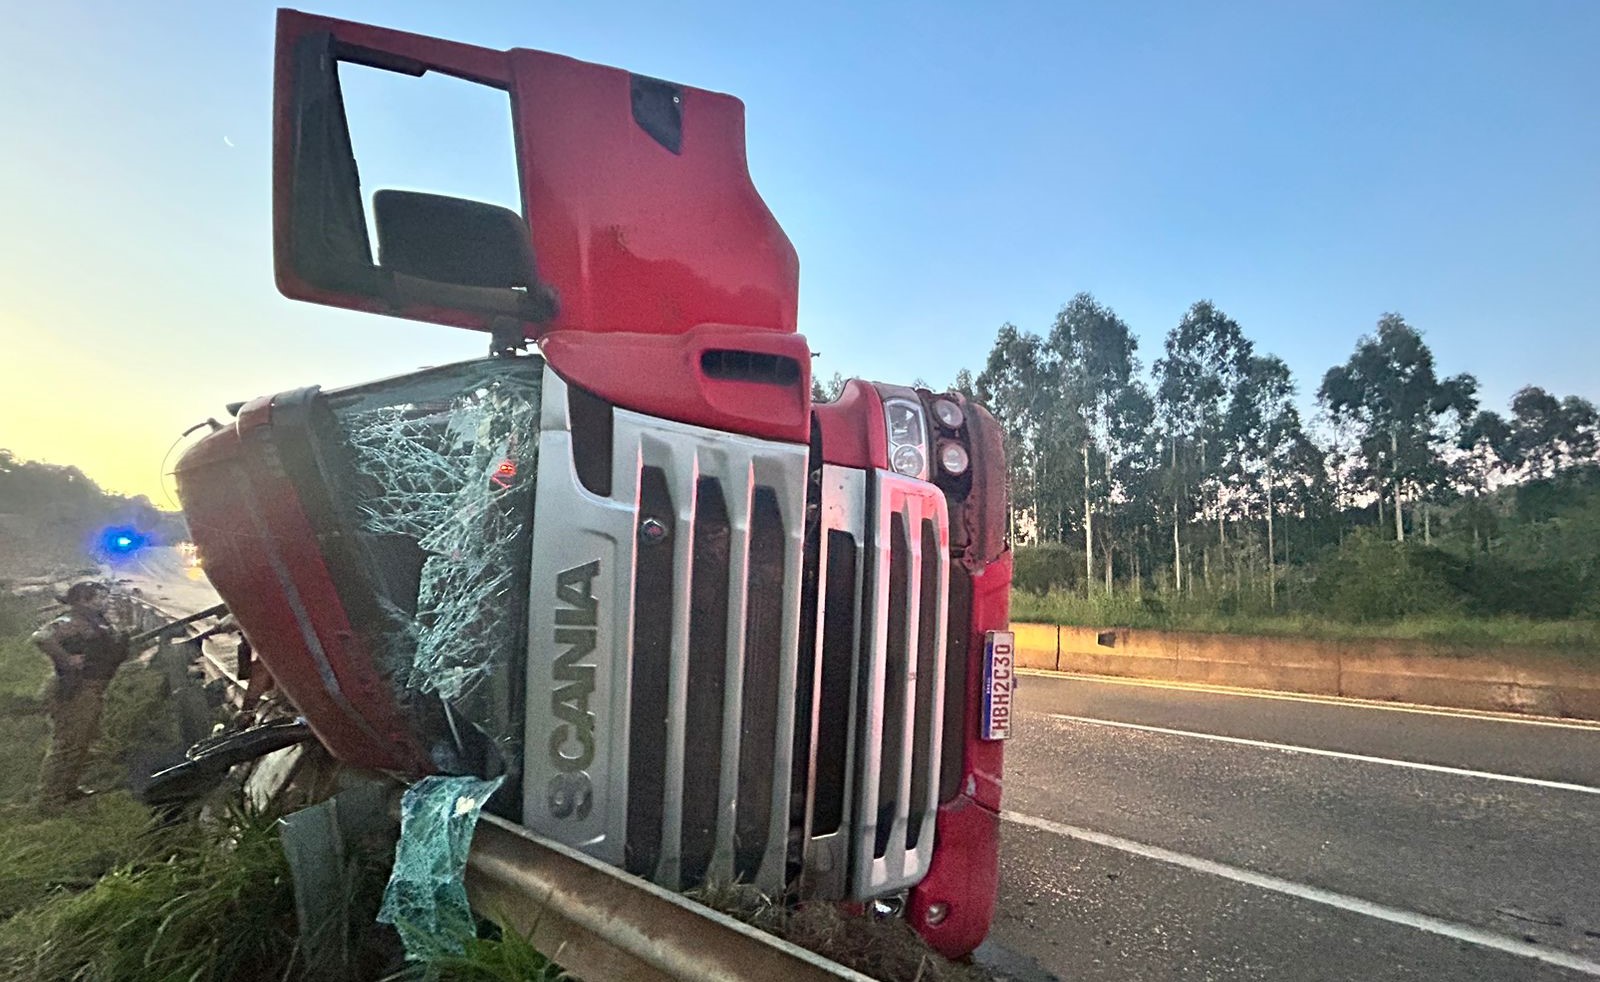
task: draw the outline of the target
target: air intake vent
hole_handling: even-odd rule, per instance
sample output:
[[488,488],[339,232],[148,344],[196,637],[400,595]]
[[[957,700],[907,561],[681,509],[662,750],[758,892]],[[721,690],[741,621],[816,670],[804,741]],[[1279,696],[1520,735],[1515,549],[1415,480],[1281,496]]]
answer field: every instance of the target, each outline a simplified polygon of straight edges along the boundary
[[794,386],[801,378],[801,366],[795,359],[779,355],[729,349],[712,349],[704,351],[701,357],[701,369],[707,377],[721,380],[749,382],[782,386]]

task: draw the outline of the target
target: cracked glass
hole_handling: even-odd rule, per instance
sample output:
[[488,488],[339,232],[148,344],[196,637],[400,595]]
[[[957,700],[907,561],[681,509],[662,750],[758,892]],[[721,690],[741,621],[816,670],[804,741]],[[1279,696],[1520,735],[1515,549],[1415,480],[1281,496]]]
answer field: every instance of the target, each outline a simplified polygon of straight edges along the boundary
[[527,588],[543,360],[535,357],[485,359],[450,366],[327,395],[340,460],[331,487],[375,598],[363,627],[404,705],[415,715],[435,765],[444,772],[492,777],[518,771]]

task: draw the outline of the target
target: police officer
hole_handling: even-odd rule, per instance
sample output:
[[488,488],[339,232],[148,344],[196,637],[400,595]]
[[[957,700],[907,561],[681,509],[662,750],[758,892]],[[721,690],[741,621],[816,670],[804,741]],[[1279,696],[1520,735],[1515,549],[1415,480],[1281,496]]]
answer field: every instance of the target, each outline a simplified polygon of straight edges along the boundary
[[56,809],[90,794],[78,785],[88,763],[90,749],[98,737],[106,690],[118,667],[129,655],[128,638],[113,627],[105,614],[110,594],[106,586],[91,581],[74,584],[61,599],[70,607],[69,612],[33,633],[32,640],[52,661],[55,673],[47,706],[52,720],[51,742],[40,772],[40,802],[45,809]]

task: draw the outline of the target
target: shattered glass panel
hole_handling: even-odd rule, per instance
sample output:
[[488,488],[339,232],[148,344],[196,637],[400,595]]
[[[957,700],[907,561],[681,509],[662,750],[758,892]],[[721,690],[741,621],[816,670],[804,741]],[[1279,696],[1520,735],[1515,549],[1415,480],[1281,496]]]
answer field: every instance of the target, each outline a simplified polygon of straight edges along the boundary
[[417,715],[436,765],[443,771],[491,776],[518,771],[527,586],[543,360],[531,358],[481,359],[327,396],[343,458],[333,489],[357,536],[366,576],[376,593],[374,624],[365,626],[403,703]]
[[401,831],[392,872],[377,919],[381,923],[392,924],[400,934],[408,959],[417,960],[462,953],[465,941],[475,936],[475,924],[464,885],[464,874],[474,830],[484,803],[497,790],[504,778],[486,781],[465,777],[426,777],[407,789],[402,800]]

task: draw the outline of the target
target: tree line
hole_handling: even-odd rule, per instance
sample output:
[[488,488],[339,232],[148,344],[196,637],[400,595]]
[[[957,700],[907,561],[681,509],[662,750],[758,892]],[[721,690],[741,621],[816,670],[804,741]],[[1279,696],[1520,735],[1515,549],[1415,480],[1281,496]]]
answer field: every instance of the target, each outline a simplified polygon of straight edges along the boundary
[[1317,416],[1302,420],[1296,380],[1282,358],[1259,351],[1237,322],[1208,300],[1194,303],[1167,334],[1147,373],[1127,322],[1086,292],[1071,298],[1042,334],[1003,324],[980,372],[961,371],[954,386],[991,409],[1005,429],[1012,491],[1012,534],[1017,543],[1062,544],[1081,554],[1081,592],[1157,589],[1179,593],[1258,590],[1275,606],[1280,567],[1315,554],[1362,525],[1383,529],[1387,538],[1432,542],[1441,513],[1481,551],[1493,548],[1491,495],[1508,484],[1549,478],[1597,463],[1597,412],[1592,402],[1575,396],[1558,397],[1532,385],[1517,391],[1505,415],[1479,406],[1477,381],[1471,374],[1441,375],[1422,334],[1397,313],[1384,314],[1344,362],[1325,371],[1316,390]]

